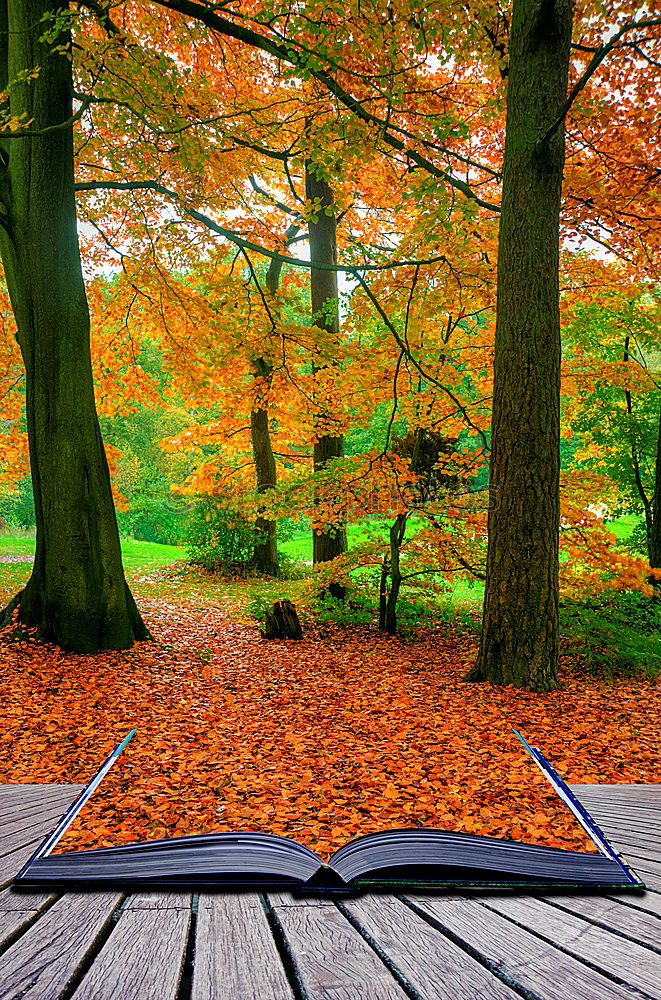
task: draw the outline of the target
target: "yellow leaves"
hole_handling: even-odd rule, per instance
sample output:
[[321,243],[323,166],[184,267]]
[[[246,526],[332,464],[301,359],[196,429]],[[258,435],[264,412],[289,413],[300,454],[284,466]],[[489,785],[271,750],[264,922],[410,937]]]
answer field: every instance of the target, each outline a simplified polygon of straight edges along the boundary
[[34,118],[28,118],[26,113],[21,115],[10,115],[3,121],[1,131],[17,132],[29,128],[34,122]]

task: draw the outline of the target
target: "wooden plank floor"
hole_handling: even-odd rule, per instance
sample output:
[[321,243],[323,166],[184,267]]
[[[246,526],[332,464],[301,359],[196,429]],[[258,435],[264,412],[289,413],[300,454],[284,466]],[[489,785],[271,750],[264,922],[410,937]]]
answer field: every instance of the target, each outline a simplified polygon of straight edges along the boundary
[[365,896],[353,900],[294,899],[289,895],[168,893],[124,895],[117,893],[18,894],[11,891],[10,880],[78,791],[77,786],[0,785],[0,1000],[406,1000],[637,1000],[661,997],[661,785],[573,786],[576,792],[650,888],[645,894],[601,896],[554,895],[543,898],[507,895]]

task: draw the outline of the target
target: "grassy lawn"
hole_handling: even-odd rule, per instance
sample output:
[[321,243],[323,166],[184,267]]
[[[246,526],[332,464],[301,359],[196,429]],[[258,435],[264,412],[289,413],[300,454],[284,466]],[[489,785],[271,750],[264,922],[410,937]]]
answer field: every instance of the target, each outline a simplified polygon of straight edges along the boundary
[[[134,571],[167,566],[187,558],[185,548],[124,538],[121,541],[124,565],[127,570]],[[273,600],[285,597],[295,600],[300,596],[301,581],[280,580],[276,581],[254,580],[234,583],[227,580],[223,582],[223,590],[232,593],[235,589],[240,593],[239,604],[250,603],[253,599]],[[18,566],[31,562],[34,554],[35,539],[33,532],[8,532],[0,535],[0,562],[17,564],[18,578],[24,577]],[[443,604],[470,609],[480,605],[483,598],[484,586],[481,581],[456,580],[443,599]],[[310,530],[301,530],[287,541],[279,543],[279,550],[296,562],[312,565],[312,538]],[[388,523],[381,521],[368,524],[349,524],[347,531],[350,549],[379,534],[386,547]],[[608,527],[619,540],[627,539],[638,520],[635,515],[628,515],[609,522]],[[9,565],[5,565],[4,574],[6,579]]]
[[[121,542],[124,565],[128,568],[146,565],[167,565],[181,559],[186,559],[186,553],[184,549],[179,547],[129,539],[122,539]],[[6,559],[15,562],[21,561],[31,562],[34,556],[35,544],[35,538],[33,533],[10,534],[0,534],[0,560]]]

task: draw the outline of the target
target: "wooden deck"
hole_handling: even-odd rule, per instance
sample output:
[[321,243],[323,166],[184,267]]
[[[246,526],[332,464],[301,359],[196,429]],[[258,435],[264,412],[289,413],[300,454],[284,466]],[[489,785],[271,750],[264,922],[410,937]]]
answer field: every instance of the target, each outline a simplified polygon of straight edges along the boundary
[[577,793],[650,888],[645,894],[613,896],[557,896],[542,898],[506,896],[366,896],[348,901],[294,900],[287,894],[205,894],[167,893],[124,896],[116,892],[18,895],[6,886],[79,789],[75,786],[0,785],[0,996],[0,1000],[382,1000],[600,1000],[661,998],[661,785],[574,786]]

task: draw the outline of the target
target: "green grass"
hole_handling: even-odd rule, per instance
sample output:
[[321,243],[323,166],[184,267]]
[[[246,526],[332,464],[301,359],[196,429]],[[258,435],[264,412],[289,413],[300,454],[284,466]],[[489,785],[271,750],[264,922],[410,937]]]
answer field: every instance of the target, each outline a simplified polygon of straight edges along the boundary
[[[167,565],[181,559],[186,559],[186,553],[184,548],[130,539],[121,539],[123,563],[128,568],[147,565]],[[33,533],[10,533],[0,535],[0,557],[10,557],[13,561],[19,559],[26,562],[31,562],[34,556],[35,538]]]
[[619,541],[624,541],[628,539],[635,526],[640,522],[641,518],[636,515],[625,515],[614,520],[605,522],[607,529],[613,533]]
[[128,567],[140,565],[167,565],[179,560],[187,559],[187,552],[181,547],[135,540],[136,539],[121,539],[122,556],[124,565]]
[[[294,560],[312,564],[312,535],[311,528],[295,533],[292,538],[278,544],[278,550]],[[380,532],[385,544],[389,525],[386,521],[374,521],[369,523],[348,524],[347,529],[347,541],[350,549],[374,537],[375,533]]]
[[[121,540],[123,563],[128,570],[144,567],[165,566],[187,558],[185,548],[154,543],[125,538]],[[33,559],[35,543],[34,531],[16,531],[0,534],[0,559],[8,557],[11,561],[2,568],[6,577],[11,562],[30,563]],[[444,599],[448,604],[467,607],[482,603],[484,588],[482,581],[472,582],[459,580],[454,583]],[[310,529],[296,533],[292,538],[279,544],[279,550],[297,562],[312,564],[312,535]],[[349,547],[355,547],[379,533],[385,546],[387,542],[388,521],[376,521],[368,523],[349,524],[347,531]],[[259,583],[255,581],[255,590],[266,597],[275,599],[286,595],[288,588],[298,593],[299,586],[294,586],[292,581],[279,581],[272,583]],[[607,523],[608,527],[619,540],[626,540],[639,519],[634,515],[627,515]]]
[[34,533],[30,533],[13,535],[5,534],[0,535],[0,557],[10,557],[14,560],[21,559],[27,562],[31,562],[34,556],[35,542]]

